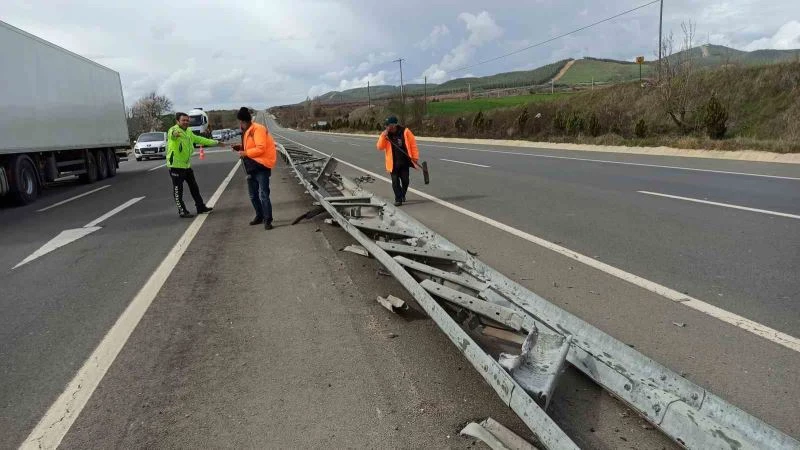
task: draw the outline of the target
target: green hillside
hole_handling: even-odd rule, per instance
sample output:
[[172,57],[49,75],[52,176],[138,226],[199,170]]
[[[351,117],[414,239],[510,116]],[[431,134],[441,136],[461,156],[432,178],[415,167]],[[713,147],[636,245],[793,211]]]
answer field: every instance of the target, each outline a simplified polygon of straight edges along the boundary
[[[620,61],[604,60],[585,58],[586,59],[577,60],[572,66],[557,82],[558,84],[573,85],[584,83],[591,83],[594,78],[594,83],[616,83],[629,81],[638,79],[639,75],[639,65],[634,63],[628,63]],[[652,66],[645,64],[642,68],[642,76],[647,77],[652,74],[653,70]]]
[[[438,85],[429,82],[427,87],[429,95],[437,95],[457,91],[466,91],[469,85],[474,92],[492,89],[549,83],[570,60],[562,60],[533,70],[509,72],[481,77],[457,78]],[[748,66],[800,61],[800,50],[760,50],[748,52],[717,45],[702,45],[683,52],[678,52],[670,57],[674,59],[685,58],[688,54],[699,67],[711,68],[726,65],[739,65]],[[593,78],[596,83],[616,83],[636,80],[639,76],[639,66],[633,62],[587,57],[576,61],[556,83],[563,85],[591,84]],[[333,91],[319,96],[317,100],[327,103],[365,102],[367,98],[367,87],[339,91]],[[372,100],[384,100],[401,95],[399,86],[380,85],[369,88]],[[415,96],[422,95],[424,88],[423,84],[410,84],[405,86],[406,96]],[[655,68],[652,61],[648,61],[642,68],[642,77],[653,76]]]
[[555,63],[549,64],[530,71],[521,71],[509,72],[483,77],[460,78],[448,81],[439,85],[434,92],[438,93],[444,93],[453,90],[465,90],[470,83],[472,90],[492,89],[499,88],[543,84],[552,79],[566,65],[569,60],[562,60]]

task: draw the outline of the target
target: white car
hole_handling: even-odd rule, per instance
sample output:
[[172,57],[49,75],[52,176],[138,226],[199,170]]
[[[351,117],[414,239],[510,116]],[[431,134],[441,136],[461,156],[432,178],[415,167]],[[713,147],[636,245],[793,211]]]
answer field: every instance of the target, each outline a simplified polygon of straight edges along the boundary
[[221,141],[225,139],[225,134],[224,130],[214,130],[212,133],[212,139],[219,141]]
[[166,158],[166,149],[167,141],[165,132],[150,132],[148,133],[144,133],[139,136],[134,147],[134,156],[137,161],[142,161],[143,159],[160,158]]

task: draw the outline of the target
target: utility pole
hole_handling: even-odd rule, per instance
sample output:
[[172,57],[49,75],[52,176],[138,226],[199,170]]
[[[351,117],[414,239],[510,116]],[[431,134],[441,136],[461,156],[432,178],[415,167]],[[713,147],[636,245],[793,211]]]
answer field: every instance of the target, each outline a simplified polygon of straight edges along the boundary
[[368,108],[371,109],[371,103],[370,86],[370,82],[368,81],[367,89],[368,97]]
[[468,83],[468,95],[467,99],[470,100],[471,98],[471,83]]
[[659,30],[659,38],[658,61],[659,79],[661,78],[662,54],[662,41],[663,11],[663,0],[660,0],[660,7]]
[[392,61],[395,62],[399,62],[400,71],[401,85],[400,83],[401,96],[401,101],[405,108],[404,90],[403,81],[402,63],[404,60],[404,58],[399,58],[399,59]]
[[423,114],[426,115],[427,115],[427,76],[425,76],[424,79],[424,103]]
[[551,94],[554,94],[554,79],[551,79]]

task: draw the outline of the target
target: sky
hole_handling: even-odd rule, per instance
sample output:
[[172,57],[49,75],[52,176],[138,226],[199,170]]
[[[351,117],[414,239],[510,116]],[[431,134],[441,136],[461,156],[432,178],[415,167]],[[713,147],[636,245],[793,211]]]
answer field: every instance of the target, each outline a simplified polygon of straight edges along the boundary
[[[391,1],[358,0],[166,1],[141,0],[3,0],[0,4],[1,20],[120,72],[127,106],[152,90],[169,97],[177,110],[233,108],[246,105],[258,108],[293,103],[330,91],[372,85],[400,83],[399,63],[392,61],[403,57],[403,82],[422,82],[424,76],[432,83],[469,75],[479,76],[515,70],[527,70],[567,58],[596,57],[632,60],[639,54],[654,60],[658,48],[658,2],[589,29],[490,63],[472,66],[482,61],[512,52],[644,4],[651,0],[527,0]],[[664,0],[664,31],[680,34],[680,23],[690,20],[696,22],[697,40],[744,50],[800,48],[800,0]]]

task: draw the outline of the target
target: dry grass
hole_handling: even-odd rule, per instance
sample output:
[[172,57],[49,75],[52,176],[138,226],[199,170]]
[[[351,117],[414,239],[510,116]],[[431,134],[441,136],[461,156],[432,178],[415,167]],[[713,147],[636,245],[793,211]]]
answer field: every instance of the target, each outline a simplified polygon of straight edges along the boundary
[[[427,136],[526,139],[542,141],[634,146],[665,146],[690,149],[737,150],[747,149],[786,153],[800,152],[800,61],[763,66],[728,66],[720,69],[698,71],[694,76],[686,120],[694,130],[687,132],[680,131],[660,105],[658,86],[630,83],[572,94],[549,102],[537,102],[522,106],[490,109],[453,116],[430,117],[421,121],[409,119],[410,126]],[[703,108],[713,93],[728,111],[726,139],[712,140],[706,136],[702,127]],[[354,122],[359,119],[372,123],[372,118],[380,120],[392,111],[390,103],[369,109],[365,107],[339,108],[322,112],[330,122],[335,118],[349,118],[350,125],[339,129],[352,132]],[[596,116],[600,125],[599,136],[593,137],[576,127],[561,129],[554,126],[556,116],[573,117],[572,124],[586,123],[591,115]],[[285,110],[282,120],[286,126],[305,121],[301,112]],[[637,138],[634,133],[635,124],[641,119],[647,123],[648,134],[643,138]],[[478,113],[483,117],[476,121]]]

